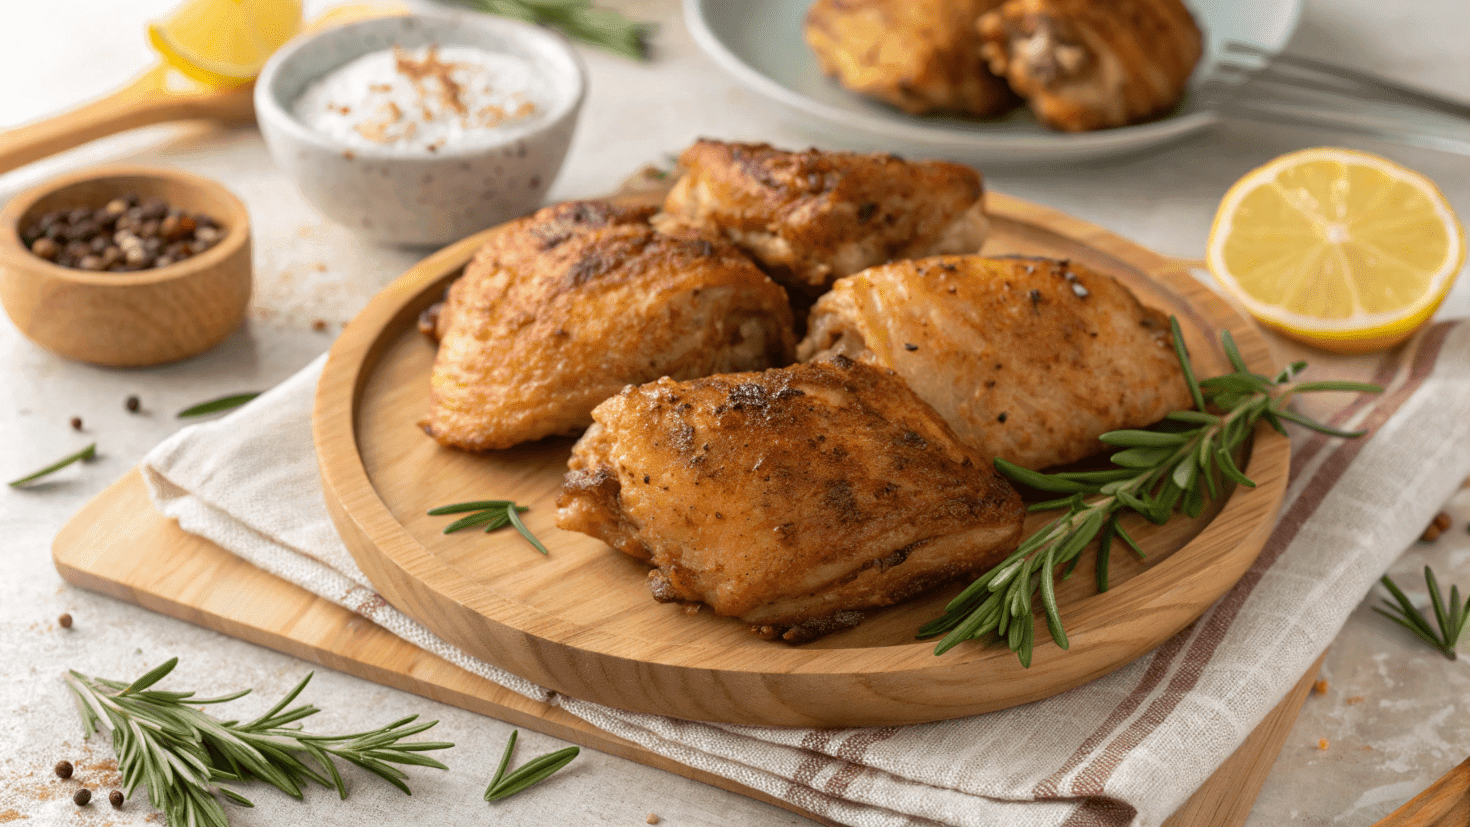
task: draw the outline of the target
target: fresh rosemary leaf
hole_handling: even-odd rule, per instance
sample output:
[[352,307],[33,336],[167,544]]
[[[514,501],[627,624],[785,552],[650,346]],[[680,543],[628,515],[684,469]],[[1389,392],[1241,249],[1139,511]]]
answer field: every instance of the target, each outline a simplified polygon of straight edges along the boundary
[[655,28],[652,24],[631,21],[613,10],[593,6],[590,0],[476,0],[477,5],[486,12],[559,29],[570,37],[635,60],[645,60],[648,56],[647,40]]
[[[1306,364],[1293,362],[1273,380],[1250,371],[1227,330],[1220,339],[1234,372],[1199,381],[1190,363],[1177,319],[1171,319],[1175,351],[1196,409],[1172,412],[1153,428],[1119,430],[1102,435],[1103,442],[1122,448],[1109,457],[1116,467],[1099,471],[1040,473],[997,459],[995,468],[1016,483],[1038,490],[1068,495],[1029,505],[1028,512],[1064,508],[1063,514],[1030,536],[998,565],[973,582],[946,606],[944,614],[922,625],[917,634],[921,639],[942,636],[934,650],[937,656],[962,642],[993,634],[1003,638],[1022,664],[1029,666],[1034,650],[1035,620],[1031,597],[1038,596],[1050,635],[1061,649],[1068,643],[1055,591],[1055,577],[1069,575],[1086,546],[1098,540],[1097,579],[1099,590],[1108,589],[1110,556],[1114,540],[1121,539],[1142,559],[1146,555],[1118,519],[1128,509],[1157,524],[1165,523],[1177,510],[1196,518],[1209,502],[1229,494],[1224,481],[1251,487],[1256,484],[1233,461],[1262,420],[1284,434],[1286,420],[1342,438],[1361,435],[1332,428],[1286,408],[1295,394],[1325,390],[1377,392],[1377,386],[1337,382],[1292,383]],[[1452,639],[1465,624],[1467,611],[1455,590],[1438,614],[1446,637]],[[1407,613],[1399,621],[1423,636],[1424,632]],[[1412,605],[1401,599],[1404,608],[1389,605],[1399,612],[1412,612]]]
[[249,392],[217,398],[189,407],[178,412],[177,418],[188,418],[201,416],[235,408],[241,406],[259,396],[260,392]]
[[518,512],[519,508],[510,508],[506,510],[505,515],[518,532],[535,548],[544,555],[548,555],[549,553],[542,543],[532,534],[519,518]]
[[530,531],[520,519],[518,512],[529,511],[529,506],[519,505],[509,500],[483,500],[442,506],[429,510],[427,514],[433,516],[464,513],[465,515],[444,528],[442,533],[447,534],[466,528],[483,525],[487,533],[503,528],[508,525],[512,526],[535,548],[544,555],[548,554],[547,549]]
[[449,505],[435,508],[428,511],[427,515],[436,516],[498,508],[502,508],[513,503],[508,500],[487,500],[485,501],[475,501]]
[[1457,585],[1452,587],[1447,601],[1431,568],[1427,565],[1423,572],[1438,628],[1438,632],[1431,626],[1428,620],[1388,575],[1384,575],[1381,581],[1394,597],[1395,601],[1384,600],[1390,611],[1374,607],[1374,611],[1403,626],[1451,660],[1457,660],[1456,645],[1470,615],[1470,603],[1462,602]]
[[[227,827],[228,819],[215,793],[241,806],[253,806],[247,797],[220,784],[262,781],[300,799],[305,781],[333,788],[345,799],[347,791],[333,759],[348,761],[387,780],[407,794],[406,774],[394,764],[445,768],[443,764],[419,753],[454,746],[445,742],[400,743],[402,739],[422,733],[438,722],[415,723],[412,715],[376,730],[346,735],[308,735],[292,724],[319,711],[308,705],[285,709],[309,683],[310,673],[265,714],[248,723],[213,718],[196,707],[239,698],[249,690],[211,699],[197,699],[192,692],[168,692],[150,689],[178,665],[175,657],[130,684],[87,676],[72,670],[64,681],[78,703],[87,737],[102,728],[110,730],[123,786],[130,797],[139,785],[147,786],[150,804],[163,811],[167,824]],[[305,762],[306,757],[329,774],[330,779]]]
[[498,801],[518,793],[547,778],[564,767],[579,754],[580,749],[574,745],[538,757],[507,775],[506,771],[516,739],[518,731],[513,731],[507,744],[497,771],[484,795],[485,801]]
[[31,482],[51,474],[67,466],[80,461],[85,461],[93,459],[96,453],[96,443],[94,442],[79,451],[37,471],[8,483],[9,487],[21,487]]

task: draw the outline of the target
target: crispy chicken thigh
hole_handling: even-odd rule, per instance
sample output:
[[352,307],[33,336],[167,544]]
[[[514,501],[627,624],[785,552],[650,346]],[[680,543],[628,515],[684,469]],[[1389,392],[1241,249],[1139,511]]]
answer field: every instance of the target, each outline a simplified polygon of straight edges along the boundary
[[788,363],[794,340],[791,312],[783,290],[734,247],[716,237],[688,231],[672,235],[657,232],[647,223],[653,209],[623,208],[600,202],[571,202],[546,208],[512,225],[479,250],[430,323],[440,343],[431,378],[431,407],[422,427],[442,444],[474,450],[497,449],[548,436],[574,432],[592,424],[591,409],[626,385],[668,376],[687,379],[714,373],[758,369]]
[[837,278],[889,260],[943,253],[978,252],[988,231],[980,175],[971,168],[940,161],[909,162],[892,155],[818,151],[786,152],[764,144],[744,144],[699,140],[679,157],[684,174],[666,198],[659,226],[687,226],[718,233],[745,249],[788,289],[818,296]]
[[1017,546],[1024,508],[1016,492],[893,373],[842,358],[759,373],[712,376],[684,383],[668,379],[625,390],[594,410],[595,423],[574,447],[557,514],[557,526],[590,534],[625,553],[654,564],[649,585],[657,601],[703,601],[721,615],[739,617],[765,637],[799,642],[857,623],[863,609],[893,604],[949,580],[987,570]]
[[804,33],[825,74],[835,77],[847,89],[882,100],[912,114],[948,113],[983,118],[996,117],[1015,107],[1017,100],[1003,79],[992,74],[981,52],[982,40],[974,23],[981,14],[999,5],[1004,0],[816,0],[806,15]]
[[1076,461],[1103,449],[1097,437],[1106,431],[1150,425],[1172,410],[1191,407],[1191,398],[1173,349],[1168,317],[1141,304],[1131,292],[1108,276],[1074,264],[1046,259],[947,256],[890,263],[838,281],[813,307],[808,334],[798,347],[798,358],[804,361],[841,355],[896,371],[923,400],[933,406],[964,442],[984,454],[1034,469]]
[[991,69],[1006,79],[1045,124],[1066,131],[1093,130],[1141,122],[1164,115],[1182,99],[1188,79],[1202,53],[1202,33],[1181,0],[1008,0],[999,8],[985,13],[978,23]]

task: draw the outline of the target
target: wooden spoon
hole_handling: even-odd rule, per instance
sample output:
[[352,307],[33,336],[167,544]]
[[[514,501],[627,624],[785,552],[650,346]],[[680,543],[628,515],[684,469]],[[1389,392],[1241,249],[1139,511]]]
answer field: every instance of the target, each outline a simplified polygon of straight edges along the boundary
[[[154,124],[179,120],[203,119],[233,124],[254,122],[253,80],[233,88],[216,88],[191,81],[182,89],[169,89],[170,65],[160,62],[128,85],[102,98],[57,116],[0,133],[0,174],[48,156],[114,133]],[[350,4],[333,8],[303,26],[302,32],[310,32],[367,18],[410,13],[405,5],[389,3],[381,5]]]
[[199,84],[184,90],[168,89],[169,67],[161,62],[124,87],[102,98],[52,118],[0,133],[0,174],[45,157],[114,133],[149,125],[178,120],[205,119],[231,123],[250,123],[254,121],[253,82],[229,89],[216,89]]

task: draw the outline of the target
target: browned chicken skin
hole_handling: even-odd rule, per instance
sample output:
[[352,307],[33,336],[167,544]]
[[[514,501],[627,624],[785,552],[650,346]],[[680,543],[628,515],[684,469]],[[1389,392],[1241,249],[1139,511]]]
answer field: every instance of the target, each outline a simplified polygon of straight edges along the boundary
[[946,113],[983,118],[995,117],[1013,109],[1018,101],[1003,79],[991,73],[981,52],[981,38],[974,24],[981,14],[1000,4],[1004,0],[817,0],[807,13],[803,34],[827,75],[835,77],[845,88],[886,102],[915,115]]
[[745,144],[700,140],[680,155],[684,174],[667,197],[658,227],[687,226],[718,233],[746,250],[788,289],[818,296],[837,278],[895,258],[978,251],[988,231],[980,175],[971,168],[940,161],[909,162],[892,155],[818,151],[786,152],[764,144]]
[[1110,430],[1147,426],[1173,410],[1190,407],[1191,399],[1173,350],[1167,316],[1141,304],[1131,292],[1110,277],[1075,264],[1044,259],[947,256],[887,264],[841,280],[813,308],[808,336],[798,345],[798,358],[804,361],[840,354],[897,372],[924,401],[933,406],[964,442],[988,457],[998,457],[1031,469],[1077,461],[1104,448],[1096,437]]
[[1182,99],[1189,76],[1202,53],[1202,33],[1181,0],[1010,0],[983,15],[978,24],[991,70],[1005,78],[1045,124],[1068,131],[1092,130],[1137,123],[1164,115]]
[[667,236],[648,225],[651,208],[623,208],[600,202],[571,202],[546,208],[510,226],[479,250],[432,321],[440,343],[431,378],[431,409],[422,426],[440,443],[473,450],[498,449],[551,435],[571,433],[592,424],[591,409],[626,386],[667,375],[685,379],[720,372],[758,369],[788,363],[794,340],[791,313],[783,290],[729,243],[691,230]]
[[987,570],[1017,546],[1024,514],[1019,496],[978,453],[962,444],[944,422],[892,373],[841,358],[758,373],[713,376],[681,383],[668,379],[625,390],[594,410],[595,423],[575,446],[557,512],[557,526],[590,534],[623,552],[654,564],[649,583],[658,601],[703,601],[721,615],[739,617],[764,636],[802,641],[858,622],[860,610],[896,603],[946,581]]

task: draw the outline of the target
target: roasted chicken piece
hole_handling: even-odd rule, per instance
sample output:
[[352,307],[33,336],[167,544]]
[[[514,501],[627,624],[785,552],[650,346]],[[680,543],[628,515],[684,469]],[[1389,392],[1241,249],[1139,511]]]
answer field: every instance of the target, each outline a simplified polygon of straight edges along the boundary
[[1094,130],[1142,122],[1164,115],[1182,99],[1189,78],[1202,53],[1202,34],[1182,0],[1007,0],[1001,6],[982,15],[978,24],[991,70],[1008,80],[1042,122],[1056,129],[1071,131]]
[[825,74],[835,77],[845,88],[882,100],[914,115],[945,113],[982,118],[995,117],[1013,109],[1018,101],[1003,79],[991,73],[981,51],[982,40],[974,24],[981,14],[999,5],[1004,0],[816,0],[806,15],[804,33]]
[[1079,460],[1104,448],[1096,437],[1110,430],[1147,426],[1173,410],[1191,407],[1191,398],[1173,349],[1168,316],[1142,305],[1130,291],[1110,277],[1070,262],[1016,257],[947,256],[886,264],[841,280],[813,306],[808,335],[798,346],[798,358],[804,361],[842,355],[897,372],[924,401],[933,406],[964,442],[987,457],[998,457],[1034,470]]
[[546,208],[510,226],[479,250],[429,323],[440,342],[431,377],[431,407],[422,427],[442,444],[473,450],[498,449],[547,436],[572,433],[592,424],[591,409],[626,386],[666,376],[687,379],[714,373],[757,369],[789,363],[795,336],[785,293],[736,248],[719,238],[688,230],[671,235],[656,232],[648,223],[652,208],[624,208],[601,202],[570,202]]
[[909,162],[892,155],[818,151],[786,152],[764,144],[746,144],[701,140],[683,152],[679,160],[684,173],[666,199],[658,226],[687,226],[721,234],[747,251],[787,288],[816,297],[836,279],[885,261],[943,253],[978,252],[988,231],[980,175],[971,168],[940,161]]
[[946,581],[989,569],[1018,545],[1024,513],[1018,494],[893,373],[842,358],[756,373],[712,376],[682,383],[667,379],[625,390],[596,408],[595,423],[575,445],[556,515],[559,528],[584,532],[654,566],[648,577],[655,600],[706,602],[717,614],[741,618],[762,636],[800,642],[859,622],[863,609],[894,604]]

